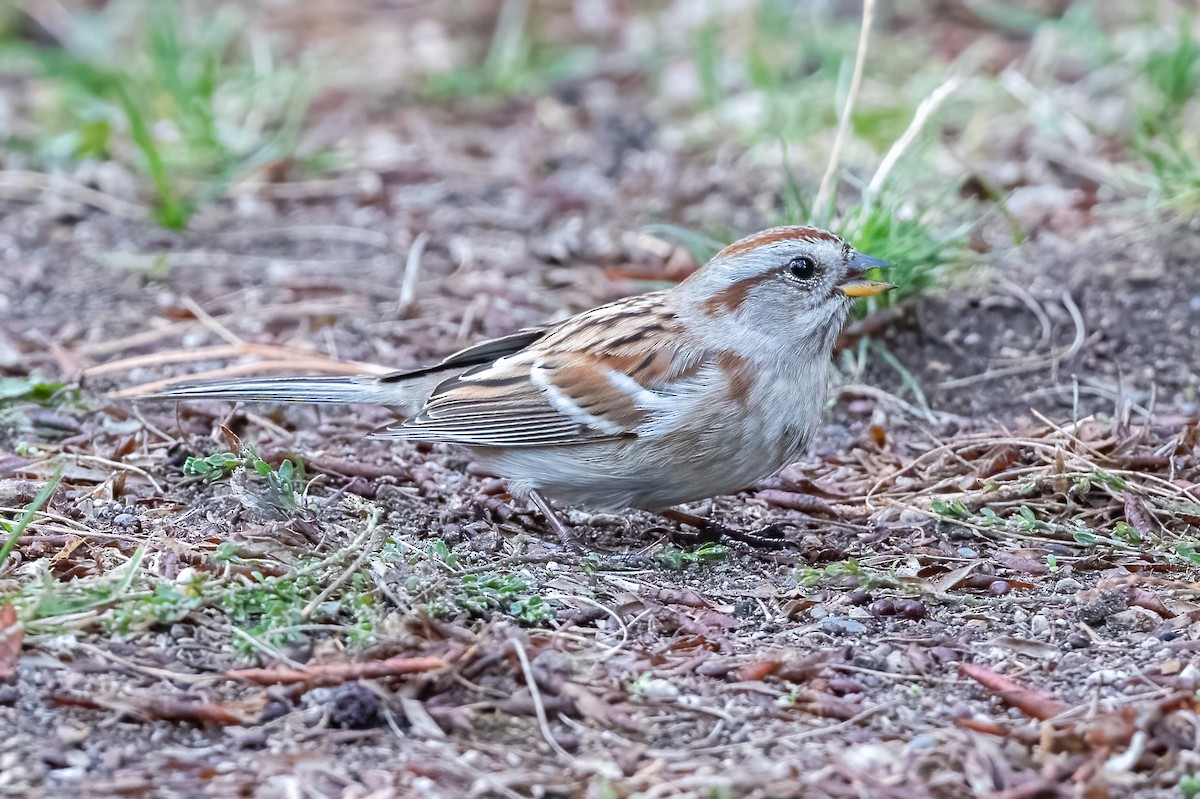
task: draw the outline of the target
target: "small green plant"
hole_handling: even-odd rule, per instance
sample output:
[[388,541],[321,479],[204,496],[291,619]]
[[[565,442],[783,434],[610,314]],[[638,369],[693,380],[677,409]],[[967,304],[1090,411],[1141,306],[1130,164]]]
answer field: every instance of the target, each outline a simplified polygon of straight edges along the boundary
[[688,565],[719,562],[727,558],[730,550],[722,545],[711,542],[705,542],[695,549],[690,551],[671,546],[666,547],[656,555],[656,560],[668,568],[678,571]]
[[217,452],[201,457],[188,457],[184,463],[184,476],[199,477],[206,482],[215,482],[237,474],[240,469],[263,488],[263,498],[267,504],[279,510],[290,511],[299,510],[299,491],[304,484],[304,464],[285,457],[278,467],[273,467],[248,446],[242,446],[240,455],[230,452]]
[[538,624],[553,620],[556,615],[554,609],[540,596],[531,592],[531,583],[522,575],[488,572],[480,574],[464,574],[460,576],[457,588],[430,603],[429,610],[436,615],[446,616],[465,611],[472,616],[483,616],[498,611],[505,613],[527,624]]
[[183,468],[184,475],[190,477],[199,477],[208,482],[213,482],[228,477],[236,467],[243,465],[245,459],[231,452],[219,452],[201,458],[190,456],[186,459]]
[[1200,542],[1193,541],[1180,542],[1176,545],[1175,554],[1184,562],[1191,566],[1200,567]]
[[244,446],[240,455],[228,451],[215,453],[202,457],[188,457],[183,466],[185,476],[202,478],[207,482],[215,482],[229,477],[242,468],[264,486],[266,501],[274,507],[285,510],[295,510],[299,507],[297,500],[298,488],[303,482],[303,468],[297,460],[284,459],[277,468],[263,460],[249,446]]
[[[451,551],[445,541],[439,538],[435,538],[427,542],[424,552],[426,558],[439,562],[452,569],[459,567],[459,559],[457,555]],[[420,557],[413,556],[412,562],[417,562]]]
[[51,478],[40,490],[15,524],[0,520],[0,529],[7,535],[0,549],[0,570],[2,570],[5,562],[11,552],[15,547],[19,539],[33,522],[39,512],[59,485],[63,475],[63,467],[60,466]]
[[1189,13],[1180,19],[1178,35],[1172,47],[1152,52],[1143,63],[1142,74],[1151,91],[1139,94],[1134,102],[1137,107],[1137,126],[1132,147],[1150,163],[1153,179],[1153,192],[1157,199],[1167,205],[1190,213],[1200,208],[1200,146],[1189,124],[1188,105],[1195,102],[1200,81],[1200,45],[1191,34],[1195,18]]
[[1082,547],[1107,546],[1117,550],[1127,550],[1131,549],[1130,545],[1125,541],[1117,538],[1100,534],[1078,523],[1060,525],[1046,524],[1044,528],[1039,528],[1052,531],[1059,529],[1070,533],[1073,540]]
[[1143,542],[1142,537],[1134,527],[1126,522],[1122,521],[1118,521],[1114,526],[1113,533],[1113,537],[1126,543],[1135,545]]
[[123,634],[136,630],[155,628],[181,620],[190,612],[202,606],[204,601],[201,592],[191,587],[184,588],[164,579],[156,584],[149,595],[119,604],[105,623],[108,629]]
[[[301,122],[311,94],[311,76],[269,57],[269,48],[249,38],[243,12],[230,3],[205,11],[203,20],[190,18],[196,11],[175,0],[147,3],[144,13],[128,14],[127,3],[115,2],[99,14],[62,15],[59,47],[36,47],[15,43],[5,45],[0,54],[41,78],[48,89],[36,111],[45,139],[8,144],[29,150],[36,160],[53,167],[84,158],[122,160],[134,154],[130,165],[148,177],[157,199],[155,217],[167,228],[183,228],[198,201],[220,193],[234,176],[295,153]],[[133,30],[122,28],[130,20]]]
[[1097,470],[1091,478],[1096,486],[1112,489],[1116,491],[1123,491],[1127,490],[1129,486],[1128,481],[1118,475],[1115,475],[1103,470]]
[[79,391],[61,382],[48,381],[37,377],[0,378],[0,437],[21,456],[39,459],[47,453],[38,443],[61,439],[67,435],[65,430],[53,424],[43,424],[31,410],[31,405],[55,408],[77,408],[81,405]]
[[804,565],[797,567],[793,573],[793,578],[799,585],[810,587],[832,580],[854,579],[861,588],[869,588],[882,586],[901,587],[900,582],[892,575],[863,569],[857,559],[851,558],[841,561],[832,562],[821,568]]
[[1023,532],[1032,532],[1051,529],[1051,525],[1039,520],[1029,506],[1022,505],[1018,509],[1018,513],[1015,522],[1017,529]]
[[965,520],[970,518],[971,514],[970,510],[962,501],[954,501],[948,502],[936,499],[931,502],[931,511],[946,519],[957,520]]
[[543,91],[557,81],[586,72],[593,59],[591,50],[582,47],[564,48],[553,46],[539,34],[536,17],[530,19],[529,0],[504,0],[490,44],[482,62],[431,75],[426,80],[426,91],[429,95],[459,98],[468,97],[521,95]]
[[303,641],[303,633],[296,628],[306,621],[303,611],[307,604],[318,595],[322,587],[313,575],[301,573],[296,576],[280,577],[255,575],[254,580],[247,584],[233,584],[211,600],[226,613],[231,623],[268,645],[278,647]]
[[1200,773],[1194,773],[1181,777],[1179,784],[1179,790],[1183,799],[1197,799],[1200,795]]
[[1195,98],[1200,87],[1200,44],[1192,35],[1195,20],[1193,15],[1185,14],[1180,18],[1178,34],[1173,48],[1152,52],[1146,60],[1142,71],[1152,88],[1156,91],[1162,106],[1160,113],[1163,117],[1174,118]]
[[1052,574],[1057,572],[1061,568],[1058,564],[1056,555],[1049,553],[1046,556],[1046,564],[1048,572]]
[[278,468],[274,468],[268,463],[254,456],[250,464],[257,476],[263,480],[267,490],[267,500],[272,506],[288,510],[294,510],[298,507],[297,498],[299,480],[302,480],[303,472],[291,459],[285,459]]
[[817,568],[805,565],[797,567],[793,576],[796,582],[801,585],[809,587],[817,585],[827,579],[840,579],[846,577],[853,577],[862,584],[864,576],[856,559],[849,559],[832,563],[822,568]]
[[980,516],[979,523],[985,527],[997,527],[1002,525],[1003,521],[996,513],[993,509],[984,507],[979,510]]
[[67,383],[51,381],[32,376],[22,378],[12,377],[0,378],[0,404],[15,401],[29,401],[44,405],[52,405],[62,400]]

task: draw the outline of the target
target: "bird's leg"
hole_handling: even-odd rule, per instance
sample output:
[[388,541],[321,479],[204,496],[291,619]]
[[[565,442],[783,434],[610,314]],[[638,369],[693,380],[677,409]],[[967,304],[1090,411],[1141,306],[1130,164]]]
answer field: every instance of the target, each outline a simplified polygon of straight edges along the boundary
[[715,543],[725,538],[739,541],[755,547],[766,548],[780,548],[785,545],[784,530],[790,525],[782,522],[772,523],[753,530],[740,530],[729,527],[713,520],[677,509],[670,509],[660,512],[660,516],[696,529],[698,533],[694,535],[683,534],[680,536],[694,543]]
[[550,506],[544,497],[536,490],[531,490],[528,495],[530,501],[543,515],[547,524],[551,529],[558,536],[565,547],[572,552],[580,553],[584,551],[573,534],[566,526],[558,515]]

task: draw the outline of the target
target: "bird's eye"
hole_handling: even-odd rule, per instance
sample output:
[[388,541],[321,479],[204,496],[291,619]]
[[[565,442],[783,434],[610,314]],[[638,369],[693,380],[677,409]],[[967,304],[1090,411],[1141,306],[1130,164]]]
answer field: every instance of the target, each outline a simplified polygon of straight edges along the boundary
[[807,256],[798,256],[790,261],[787,266],[787,271],[790,276],[799,280],[810,280],[815,277],[817,269],[816,262],[811,258]]

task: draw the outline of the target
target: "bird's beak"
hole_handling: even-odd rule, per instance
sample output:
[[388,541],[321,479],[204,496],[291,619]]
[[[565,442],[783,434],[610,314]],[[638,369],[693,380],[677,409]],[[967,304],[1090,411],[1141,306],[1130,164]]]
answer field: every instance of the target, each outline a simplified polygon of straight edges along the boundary
[[891,263],[881,259],[859,253],[854,253],[849,262],[848,280],[839,285],[838,289],[846,296],[852,298],[860,298],[878,295],[896,287],[893,283],[863,279],[866,272],[872,269],[883,269],[891,267]]

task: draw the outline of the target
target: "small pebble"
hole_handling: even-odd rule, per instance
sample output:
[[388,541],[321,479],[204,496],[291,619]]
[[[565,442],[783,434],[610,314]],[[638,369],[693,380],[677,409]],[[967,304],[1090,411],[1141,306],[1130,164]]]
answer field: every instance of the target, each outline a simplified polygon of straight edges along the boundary
[[239,749],[260,749],[266,746],[269,741],[267,731],[260,728],[255,728],[236,735],[234,738],[234,745]]
[[929,651],[930,656],[939,663],[944,664],[961,660],[962,658],[956,650],[946,646],[934,646]]
[[827,616],[821,620],[820,625],[823,631],[831,634],[848,635],[860,634],[866,632],[866,626],[860,622],[852,619],[845,619],[834,616]]
[[[752,599],[746,599],[735,603],[733,607],[733,615],[738,618],[745,618],[755,616],[759,611],[759,604]],[[602,612],[599,616],[593,618],[603,618]],[[596,611],[595,607],[588,610]]]
[[1115,669],[1100,669],[1090,673],[1085,679],[1085,685],[1094,685],[1105,686],[1115,684],[1127,678],[1128,674],[1124,671]]
[[85,727],[79,727],[69,724],[63,724],[56,727],[55,732],[55,736],[61,744],[68,746],[76,746],[85,741],[90,733],[89,729]]
[[1047,637],[1050,632],[1050,623],[1046,616],[1042,614],[1035,614],[1030,620],[1030,632],[1033,637],[1038,638]]
[[50,769],[59,769],[66,768],[69,764],[66,757],[66,753],[61,747],[44,747],[39,753],[42,762]]
[[935,737],[931,735],[919,735],[911,740],[905,747],[910,750],[924,750],[936,748],[941,742]]
[[329,719],[332,726],[342,728],[363,729],[373,726],[378,722],[380,707],[379,697],[366,686],[356,683],[350,683],[339,687],[333,691],[329,701]]
[[1139,607],[1132,607],[1109,615],[1105,621],[1106,629],[1117,632],[1151,632],[1157,627],[1160,620],[1158,616],[1152,612]]
[[678,688],[668,680],[659,678],[649,679],[641,688],[640,691],[647,700],[659,702],[673,702],[678,699],[680,693]]
[[1054,588],[1055,593],[1068,595],[1077,593],[1083,589],[1083,585],[1079,581],[1069,577],[1065,577],[1056,582]]
[[846,677],[838,677],[830,680],[828,684],[829,690],[834,694],[840,696],[863,692],[866,688],[857,680]]
[[1076,611],[1077,618],[1090,626],[1097,627],[1106,624],[1110,618],[1127,608],[1129,603],[1123,593],[1113,591],[1105,593],[1091,601],[1079,606]]
[[969,547],[960,547],[957,551],[958,556],[965,559],[974,559],[978,557],[977,551]]
[[1190,663],[1177,675],[1178,684],[1182,686],[1188,686],[1188,690],[1195,689],[1200,690],[1200,671],[1195,663]]
[[987,589],[989,594],[993,596],[1003,596],[1011,592],[1011,586],[1007,581],[1001,580],[995,580],[989,584]]
[[1090,646],[1092,638],[1080,632],[1076,632],[1068,636],[1065,643],[1069,648],[1076,649],[1084,649]]
[[259,720],[259,724],[266,724],[282,717],[290,713],[292,709],[288,702],[279,698],[271,697],[263,707],[260,713]]

